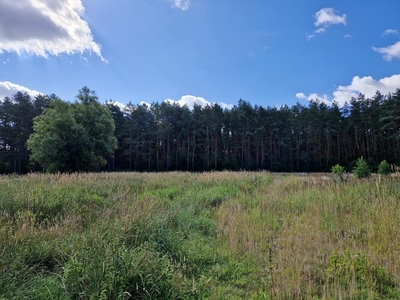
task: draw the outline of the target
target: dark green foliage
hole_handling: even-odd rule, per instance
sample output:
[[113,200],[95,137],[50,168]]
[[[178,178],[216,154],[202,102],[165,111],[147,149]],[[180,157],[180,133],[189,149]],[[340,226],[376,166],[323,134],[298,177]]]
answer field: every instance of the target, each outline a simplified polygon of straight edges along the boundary
[[312,100],[307,107],[298,104],[291,107],[283,106],[279,109],[270,107],[253,106],[247,101],[240,99],[237,105],[229,110],[223,110],[218,104],[204,107],[194,106],[193,110],[170,103],[157,103],[147,106],[129,104],[124,113],[114,107],[109,106],[118,125],[116,130],[119,135],[120,147],[116,152],[116,168],[140,171],[164,171],[183,170],[187,171],[234,170],[247,170],[266,169],[279,172],[330,171],[330,167],[337,164],[348,166],[358,157],[368,157],[367,162],[370,168],[375,171],[379,161],[388,157],[395,161],[400,155],[398,142],[395,138],[395,133],[391,133],[395,127],[393,114],[387,112],[397,103],[400,93],[399,91],[391,95],[384,96],[378,92],[372,99],[366,98],[362,94],[341,108],[335,102],[331,107],[316,99]]
[[361,157],[362,158],[357,159],[355,166],[354,170],[353,168],[353,173],[359,178],[363,178],[367,177],[371,174],[371,170],[366,161]]
[[384,160],[379,164],[378,169],[378,174],[385,175],[387,175],[391,173],[391,168],[389,163],[385,160]]
[[26,93],[17,92],[10,98],[6,97],[2,102],[0,98],[0,173],[25,173],[30,169],[35,170],[35,165],[29,165],[29,153],[26,144],[27,139],[32,132],[32,126],[33,118],[41,114],[44,109],[49,106],[50,97],[39,95],[33,98]]

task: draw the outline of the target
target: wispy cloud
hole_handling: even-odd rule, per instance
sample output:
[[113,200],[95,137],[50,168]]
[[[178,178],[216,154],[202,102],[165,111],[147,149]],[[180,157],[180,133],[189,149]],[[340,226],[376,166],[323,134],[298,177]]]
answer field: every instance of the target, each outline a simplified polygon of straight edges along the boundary
[[348,34],[344,35],[344,38],[349,39],[353,38],[352,37],[352,36],[353,35]]
[[0,100],[2,100],[6,97],[10,97],[19,91],[22,92],[26,92],[31,96],[33,97],[41,93],[35,90],[32,90],[26,87],[7,81],[3,81],[5,82],[0,82]]
[[398,35],[398,31],[394,29],[389,29],[385,30],[382,34],[382,36],[391,35],[391,34],[396,35]]
[[172,7],[175,8],[177,8],[182,10],[185,11],[189,9],[190,1],[191,0],[170,0],[168,1],[172,3]]
[[333,93],[332,98],[325,94],[320,95],[313,93],[307,96],[303,93],[297,93],[296,97],[300,99],[316,100],[317,99],[329,105],[330,105],[335,101],[341,106],[350,101],[352,97],[357,98],[360,93],[362,93],[369,98],[373,97],[378,89],[382,94],[387,94],[390,92],[395,92],[398,87],[399,89],[400,74],[397,74],[377,80],[376,80],[370,76],[361,77],[357,76],[353,77],[351,84],[345,86],[341,86],[337,87]]
[[315,31],[316,34],[321,34],[325,32],[326,30],[326,28],[322,27],[320,28],[319,28],[316,30]]
[[82,19],[84,8],[81,0],[48,0],[44,1],[30,0],[18,0],[18,4],[16,1],[0,1],[0,54],[4,52],[14,52],[18,54],[26,53],[44,57],[51,55],[83,53],[87,52],[94,53],[104,61],[106,61],[101,54],[101,46],[95,42],[88,23]]
[[392,45],[385,47],[377,48],[379,47],[373,47],[373,50],[381,54],[385,60],[390,61],[395,58],[399,58],[400,60],[400,41]]
[[305,34],[308,41],[315,37],[315,35],[313,34],[309,34],[306,32]]

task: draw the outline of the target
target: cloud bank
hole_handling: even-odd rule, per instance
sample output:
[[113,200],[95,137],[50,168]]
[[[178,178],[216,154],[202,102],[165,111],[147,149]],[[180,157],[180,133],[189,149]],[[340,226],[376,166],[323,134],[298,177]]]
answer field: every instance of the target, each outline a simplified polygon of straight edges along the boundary
[[198,97],[190,95],[186,95],[181,97],[181,99],[177,100],[167,99],[164,101],[173,104],[175,103],[181,106],[187,105],[192,110],[195,104],[204,107],[208,105],[218,104],[220,106],[224,109],[232,109],[234,105],[224,103],[222,102],[216,103],[212,103],[201,97]]
[[84,12],[84,8],[81,0],[20,0],[16,1],[0,1],[0,54],[4,52],[26,53],[43,57],[50,55],[85,53],[84,52],[94,53],[104,61],[101,51],[100,45],[95,42],[88,23],[81,18]]
[[29,94],[30,96],[34,97],[39,94],[43,94],[35,90],[32,90],[28,88],[8,81],[3,81],[5,82],[0,82],[0,101],[1,101],[6,97],[11,97],[16,93],[19,91],[24,93],[25,92]]
[[333,97],[329,97],[329,96],[325,94],[321,96],[315,93],[313,93],[306,97],[304,93],[297,93],[295,98],[301,99],[314,100],[318,99],[326,104],[331,105],[334,100],[341,106],[350,101],[352,97],[357,98],[360,93],[364,94],[368,98],[372,98],[378,89],[382,94],[394,93],[396,89],[400,88],[400,74],[397,74],[377,80],[376,80],[370,76],[361,77],[357,76],[353,77],[351,84],[346,86],[339,86],[333,93]]
[[[227,104],[222,102],[216,103],[212,103],[208,101],[202,97],[198,97],[190,95],[184,95],[186,96],[182,96],[179,100],[168,99],[170,98],[164,100],[164,102],[166,102],[172,105],[176,104],[182,107],[186,105],[189,109],[193,109],[194,105],[198,105],[202,107],[204,107],[208,105],[211,106],[214,104],[217,104],[223,108],[221,109],[232,109],[234,105]],[[117,101],[113,101],[108,101],[109,104],[112,104],[119,107],[121,110],[125,110],[128,106]],[[142,101],[137,105],[143,106],[150,107],[151,107],[151,104],[144,101]],[[134,105],[132,106],[134,107],[138,106]]]

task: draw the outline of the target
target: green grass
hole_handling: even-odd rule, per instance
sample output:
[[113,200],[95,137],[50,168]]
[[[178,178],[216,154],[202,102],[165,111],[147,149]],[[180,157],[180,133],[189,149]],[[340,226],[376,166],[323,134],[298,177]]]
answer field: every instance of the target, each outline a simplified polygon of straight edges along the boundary
[[48,175],[35,174],[21,177],[0,177],[0,299],[345,299],[400,299],[400,191],[398,178],[378,177],[341,183],[323,175],[313,176],[279,175],[267,173],[222,172],[197,174],[185,173],[141,174],[135,173]]

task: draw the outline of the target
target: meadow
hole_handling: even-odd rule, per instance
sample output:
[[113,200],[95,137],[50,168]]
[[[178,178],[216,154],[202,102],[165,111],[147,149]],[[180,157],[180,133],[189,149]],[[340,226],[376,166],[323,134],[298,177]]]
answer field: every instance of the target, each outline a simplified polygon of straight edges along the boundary
[[291,299],[400,299],[400,178],[375,176],[362,180],[353,178],[343,183],[331,174],[307,176],[248,172],[178,173],[117,173],[53,175],[41,174],[0,177],[0,299]]

